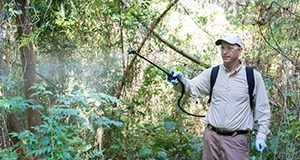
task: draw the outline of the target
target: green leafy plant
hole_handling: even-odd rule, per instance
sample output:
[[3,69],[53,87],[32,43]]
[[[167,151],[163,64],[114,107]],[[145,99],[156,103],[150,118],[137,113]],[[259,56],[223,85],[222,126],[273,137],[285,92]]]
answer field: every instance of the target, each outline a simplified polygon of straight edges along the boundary
[[[41,157],[38,159],[74,159],[105,158],[105,148],[98,149],[97,142],[95,138],[97,135],[97,129],[101,128],[105,129],[122,128],[123,123],[109,118],[105,116],[99,115],[95,112],[98,109],[86,110],[96,104],[106,105],[108,106],[112,104],[117,103],[118,99],[103,93],[92,93],[84,95],[78,90],[69,96],[64,96],[64,99],[68,99],[68,102],[60,101],[63,105],[58,105],[57,107],[48,109],[43,113],[42,120],[43,123],[39,126],[34,127],[37,133],[34,134],[28,130],[25,130],[19,133],[13,132],[11,136],[19,139],[21,141],[12,147],[1,151],[5,156],[12,157],[16,157],[16,150],[27,150],[24,153],[24,158],[37,157]],[[18,107],[27,107],[29,102],[19,97],[14,97],[10,99],[4,99],[0,102],[6,106],[11,107],[11,106]],[[43,87],[36,85],[33,87],[37,90],[36,94],[51,93],[46,91]]]

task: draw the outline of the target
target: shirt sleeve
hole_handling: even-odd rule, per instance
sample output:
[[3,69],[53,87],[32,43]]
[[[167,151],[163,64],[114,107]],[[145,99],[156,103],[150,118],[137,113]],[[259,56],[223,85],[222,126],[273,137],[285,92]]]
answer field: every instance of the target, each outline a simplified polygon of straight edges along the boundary
[[257,139],[261,139],[266,140],[266,138],[269,132],[269,127],[271,114],[270,110],[269,101],[268,99],[266,90],[265,85],[263,81],[263,79],[260,73],[256,72],[255,76],[256,80],[256,91],[254,91],[255,95],[254,94],[255,108],[255,121],[257,121],[259,128],[258,127]]
[[[179,80],[184,84],[185,92],[185,94],[192,97],[203,98],[208,95],[209,95],[210,91],[210,75],[211,69],[206,69],[197,76],[191,79],[190,79],[183,77]],[[175,86],[175,89],[179,91],[180,90],[182,89],[180,85],[181,84],[179,84]]]

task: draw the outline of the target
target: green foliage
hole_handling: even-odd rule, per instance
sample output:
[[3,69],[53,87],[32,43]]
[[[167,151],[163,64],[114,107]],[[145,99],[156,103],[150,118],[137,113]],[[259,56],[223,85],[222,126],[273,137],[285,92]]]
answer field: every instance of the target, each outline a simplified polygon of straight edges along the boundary
[[202,26],[206,25],[208,20],[206,16],[199,16],[197,20],[198,23]]
[[[1,91],[0,104],[1,117],[10,112],[22,114],[28,108],[41,109],[43,124],[35,128],[39,134],[34,134],[26,130],[11,135],[22,140],[17,144],[5,149],[0,149],[0,159],[17,159],[17,149],[24,149],[26,158],[35,155],[43,155],[40,159],[202,159],[203,141],[201,135],[203,122],[193,126],[195,120],[179,112],[176,105],[177,95],[173,89],[165,80],[165,74],[154,67],[137,60],[128,75],[123,74],[132,58],[121,53],[130,48],[138,48],[140,43],[149,31],[138,22],[151,25],[170,1],[154,0],[126,0],[126,7],[118,0],[70,0],[64,1],[36,0],[31,2],[28,8],[33,32],[31,36],[23,37],[18,41],[15,18],[22,15],[11,0],[3,2],[4,6],[0,10],[1,23],[8,33],[6,39],[1,39],[1,87],[7,91]],[[294,0],[285,1],[259,0],[248,2],[218,1],[213,4],[208,1],[187,1],[168,13],[154,30],[162,37],[180,49],[191,51],[195,57],[209,64],[213,61],[218,50],[213,44],[216,37],[224,32],[238,32],[244,34],[245,48],[244,60],[247,65],[252,65],[263,74],[270,98],[274,105],[272,109],[271,134],[267,142],[268,146],[267,150],[261,154],[254,150],[255,132],[251,136],[250,159],[299,159],[299,83],[299,2]],[[170,70],[182,71],[186,77],[194,77],[201,68],[167,47],[156,38],[149,38],[141,51],[162,66]],[[43,75],[38,77],[39,83],[29,88],[37,91],[31,96],[39,98],[40,104],[34,104],[32,100],[23,99],[23,71],[19,56],[19,47],[32,42],[35,46],[35,51],[37,58],[37,72]],[[118,90],[122,76],[136,75],[124,85],[122,91]],[[99,141],[98,129],[103,129],[101,148],[97,145]],[[262,10],[261,21],[256,17]],[[184,107],[188,107],[194,102],[190,101]],[[121,99],[114,97],[120,92]],[[221,14],[217,14],[218,10],[224,10]],[[180,21],[190,19],[188,23]],[[190,24],[192,19],[196,24]],[[22,122],[27,122],[23,117]]]
[[[280,123],[278,122],[274,122],[273,126],[277,131],[276,135],[270,142],[274,143],[272,148],[271,148],[274,154],[274,157],[281,159],[287,158],[288,159],[292,159],[295,157],[300,157],[300,152],[299,154],[298,149],[300,146],[299,142],[300,140],[299,134],[300,132],[300,123],[295,113],[286,111],[280,111],[281,113],[283,112],[284,118],[285,120]],[[275,127],[275,126],[279,126],[280,127]]]
[[10,2],[4,3],[4,4],[3,8],[8,12],[6,12],[8,15],[8,17],[16,17],[22,14],[22,11],[20,10],[16,10],[14,7],[14,5],[12,1]]
[[299,134],[300,132],[299,128],[300,126],[300,122],[295,118],[297,117],[295,113],[291,113],[291,112],[286,113],[282,110],[274,107],[273,111],[274,115],[272,116],[277,116],[278,118],[282,120],[284,119],[284,121],[272,121],[271,128],[272,132],[267,141],[267,149],[262,153],[257,152],[255,148],[256,133],[252,131],[251,140],[251,146],[250,144],[251,155],[253,155],[249,158],[255,160],[258,159],[274,159],[278,160],[283,159],[294,159],[300,156],[299,152],[297,150],[300,146],[299,142],[300,140]]
[[120,155],[126,156],[126,158],[133,159],[160,159],[162,160],[175,158],[176,159],[201,159],[202,153],[203,143],[200,138],[193,135],[186,130],[180,123],[173,121],[167,121],[163,122],[159,122],[158,124],[145,124],[142,126],[137,126],[127,131],[127,135],[124,137],[126,141],[124,145],[131,146],[127,148],[122,152],[122,150],[118,150]]
[[39,84],[35,84],[29,88],[29,90],[32,89],[36,90],[35,91],[35,93],[30,96],[33,97],[37,95],[42,95],[40,96],[47,95],[52,95],[54,94],[50,91],[46,90],[46,89],[43,85]]
[[[95,138],[97,135],[97,131],[99,128],[108,129],[122,129],[123,123],[97,114],[100,110],[90,108],[97,102],[102,105],[108,106],[117,102],[119,100],[114,97],[101,93],[91,93],[85,96],[81,92],[79,87],[76,92],[64,98],[68,99],[68,103],[61,101],[64,106],[59,106],[47,110],[42,117],[43,124],[34,128],[38,134],[34,134],[28,130],[25,130],[19,133],[13,132],[10,136],[20,139],[20,142],[14,146],[6,150],[1,150],[2,154],[11,157],[15,157],[17,151],[11,148],[26,149],[25,158],[28,158],[32,156],[42,156],[42,159],[85,159],[96,158],[98,159],[105,158],[105,149],[99,150],[97,146],[98,143]],[[25,106],[27,105],[26,101],[19,97],[15,97],[5,103],[14,102],[14,106]],[[41,94],[39,90],[43,90],[45,93],[49,93],[42,86],[36,85],[33,88],[37,89],[37,94]],[[92,110],[87,110],[88,107]]]
[[17,137],[23,141],[19,144],[21,148],[27,148],[29,152],[26,152],[25,157],[29,157],[33,155],[44,155],[44,154],[48,157],[52,159],[70,159],[77,158],[81,155],[85,153],[85,148],[91,148],[89,143],[83,140],[80,133],[81,133],[85,130],[83,129],[74,128],[72,125],[60,124],[58,120],[53,117],[44,117],[44,123],[40,126],[35,128],[39,133],[45,136],[41,138],[40,136],[32,134],[31,132],[26,130],[18,134],[13,132],[12,137]]
[[19,155],[16,151],[15,149],[17,148],[13,147],[10,147],[8,148],[0,148],[0,159],[7,160],[17,160],[17,159]]
[[42,108],[42,106],[33,104],[33,100],[31,99],[27,100],[22,97],[19,96],[13,97],[2,96],[0,99],[0,106],[4,108],[3,109],[9,112],[14,112],[20,110],[20,111],[24,110],[28,108],[36,109],[37,108]]
[[146,147],[144,148],[142,148],[139,152],[139,157],[141,158],[145,158],[149,156],[150,154],[151,156],[151,149],[150,149]]

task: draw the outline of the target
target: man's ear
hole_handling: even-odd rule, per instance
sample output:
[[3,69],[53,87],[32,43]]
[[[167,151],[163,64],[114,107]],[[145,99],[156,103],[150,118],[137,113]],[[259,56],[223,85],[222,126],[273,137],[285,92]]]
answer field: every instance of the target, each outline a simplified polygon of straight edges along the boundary
[[242,46],[241,48],[240,46],[238,49],[239,52],[238,53],[240,57],[243,50]]

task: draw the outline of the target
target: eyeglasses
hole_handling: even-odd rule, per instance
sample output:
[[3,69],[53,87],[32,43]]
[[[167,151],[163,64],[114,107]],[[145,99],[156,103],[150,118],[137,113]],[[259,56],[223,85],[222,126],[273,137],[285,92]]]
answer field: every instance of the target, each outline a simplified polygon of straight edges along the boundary
[[233,51],[232,50],[240,48],[238,45],[222,45],[221,48],[221,50]]

